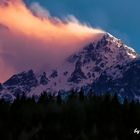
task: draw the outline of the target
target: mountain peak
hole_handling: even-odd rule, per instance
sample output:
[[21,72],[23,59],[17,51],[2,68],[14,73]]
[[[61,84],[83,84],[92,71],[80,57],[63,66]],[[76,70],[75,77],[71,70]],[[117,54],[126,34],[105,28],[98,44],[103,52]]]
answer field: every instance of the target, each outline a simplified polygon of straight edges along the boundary
[[120,49],[124,49],[129,56],[133,58],[136,58],[138,55],[133,48],[129,47],[123,43],[120,39],[118,39],[110,34],[111,33],[107,33],[104,37],[105,39],[111,43],[115,43],[117,48],[118,46]]
[[8,80],[4,83],[3,84],[3,85],[8,86],[16,86],[16,85],[20,86],[32,84],[32,86],[36,86],[37,84],[37,80],[35,75],[33,71],[34,70],[30,70],[26,72],[22,72],[16,75],[14,75]]
[[[140,96],[140,92],[135,92],[137,94],[134,94],[134,90],[140,91],[138,87],[139,87],[139,83],[140,79],[139,77],[140,59],[137,53],[131,48],[124,44],[121,40],[116,38],[108,33],[107,33],[102,36],[102,38],[96,41],[90,43],[85,46],[79,51],[68,57],[61,67],[58,68],[51,71],[46,71],[41,74],[36,75],[33,70],[31,70],[14,75],[8,80],[4,83],[0,85],[0,97],[8,93],[9,93],[14,97],[16,92],[18,94],[23,92],[27,93],[29,97],[34,95],[39,96],[44,91],[48,91],[57,92],[62,90],[64,91],[68,91],[72,89],[79,89],[83,87],[87,92],[87,89],[92,88],[95,92],[99,93],[108,92],[117,93],[123,97],[127,96],[134,99],[136,95],[136,97]],[[128,74],[131,75],[131,79],[128,79]],[[136,81],[132,77],[134,76]],[[132,88],[131,91],[130,87]],[[127,90],[128,88],[130,91]],[[132,84],[135,83],[135,85]]]

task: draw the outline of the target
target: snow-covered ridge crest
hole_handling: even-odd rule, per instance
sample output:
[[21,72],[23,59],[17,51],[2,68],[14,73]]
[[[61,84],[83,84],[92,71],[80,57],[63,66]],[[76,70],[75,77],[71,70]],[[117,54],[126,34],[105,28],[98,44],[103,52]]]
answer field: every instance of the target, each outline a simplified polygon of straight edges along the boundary
[[110,37],[108,38],[111,38],[114,43],[118,43],[118,45],[116,46],[121,47],[123,44],[123,46],[126,50],[128,55],[130,55],[130,57],[135,58],[138,56],[138,55],[134,49],[133,48],[126,45],[120,40],[122,39],[118,39],[109,33],[106,34]]

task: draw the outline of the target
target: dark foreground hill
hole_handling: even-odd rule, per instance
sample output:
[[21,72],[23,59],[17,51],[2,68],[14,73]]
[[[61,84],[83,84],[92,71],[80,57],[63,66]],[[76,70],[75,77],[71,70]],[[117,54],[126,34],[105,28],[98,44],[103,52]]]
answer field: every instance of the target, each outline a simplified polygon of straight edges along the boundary
[[96,96],[92,93],[85,97],[82,91],[78,93],[71,90],[71,93],[66,100],[62,100],[60,96],[54,97],[45,93],[41,95],[40,99],[36,103],[34,98],[27,100],[25,96],[19,97],[19,95],[12,105],[7,103],[2,100],[0,102],[0,139],[3,140],[52,140],[56,139],[61,140],[139,140],[140,134],[134,133],[134,130],[140,130],[140,104],[134,101],[128,102],[126,98],[123,103],[124,104],[120,104],[116,95],[112,96],[107,94],[103,96]]

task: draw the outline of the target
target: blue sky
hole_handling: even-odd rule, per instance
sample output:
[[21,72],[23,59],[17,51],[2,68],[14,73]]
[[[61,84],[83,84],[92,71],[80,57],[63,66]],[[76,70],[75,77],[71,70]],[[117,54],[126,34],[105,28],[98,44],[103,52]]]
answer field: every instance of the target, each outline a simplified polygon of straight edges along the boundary
[[89,24],[94,27],[99,27],[106,31],[107,31],[119,38],[120,38],[128,45],[132,47],[139,53],[140,53],[140,39],[139,41],[140,33],[140,0],[25,0],[27,4],[29,4],[33,2],[37,2],[41,4],[40,5],[49,10],[52,16],[57,16],[62,18],[68,15],[73,15],[81,21],[81,22]]

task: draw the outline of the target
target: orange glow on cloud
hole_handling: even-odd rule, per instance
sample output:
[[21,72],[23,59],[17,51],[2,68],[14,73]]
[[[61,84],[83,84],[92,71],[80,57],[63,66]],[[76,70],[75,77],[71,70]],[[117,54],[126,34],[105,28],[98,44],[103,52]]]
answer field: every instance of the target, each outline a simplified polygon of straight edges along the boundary
[[[48,62],[46,59],[51,59],[51,64],[57,61],[59,63],[57,59],[60,58],[60,60],[64,59],[67,56],[71,54],[78,49],[93,40],[104,32],[98,29],[94,29],[85,25],[80,24],[76,19],[74,19],[63,21],[57,18],[50,17],[47,13],[44,17],[37,15],[41,11],[37,11],[38,9],[34,9],[36,13],[36,17],[30,9],[26,7],[22,0],[0,0],[0,39],[1,37],[0,44],[0,65],[3,67],[0,67],[0,74],[5,71],[4,77],[0,77],[0,81],[4,80],[14,73],[26,69],[34,68],[34,69],[38,70],[45,67]],[[27,59],[23,59],[24,56]]]

